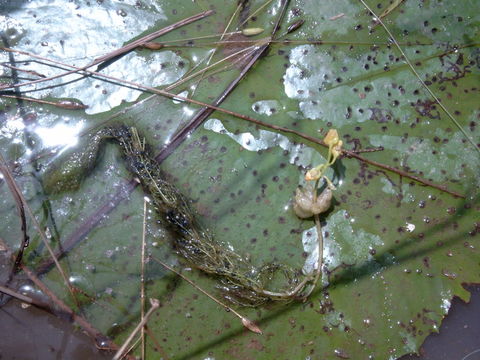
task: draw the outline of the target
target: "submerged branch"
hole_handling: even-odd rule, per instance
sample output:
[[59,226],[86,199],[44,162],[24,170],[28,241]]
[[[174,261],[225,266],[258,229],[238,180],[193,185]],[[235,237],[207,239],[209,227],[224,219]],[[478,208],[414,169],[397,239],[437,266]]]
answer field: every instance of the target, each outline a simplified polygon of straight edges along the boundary
[[32,298],[17,292],[14,290],[4,286],[0,285],[0,292],[4,294],[12,297],[22,302],[34,305],[38,307],[44,307],[39,304]]

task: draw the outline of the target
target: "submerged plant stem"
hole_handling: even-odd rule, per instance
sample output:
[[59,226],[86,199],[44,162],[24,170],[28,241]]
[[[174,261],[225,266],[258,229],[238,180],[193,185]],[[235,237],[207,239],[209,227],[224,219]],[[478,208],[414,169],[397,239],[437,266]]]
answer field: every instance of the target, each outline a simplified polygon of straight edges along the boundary
[[[323,236],[320,218],[319,214],[314,214],[314,220],[316,228],[317,234],[317,248],[318,256],[317,260],[315,276],[313,280],[312,279],[312,284],[310,288],[303,296],[308,297],[314,289],[320,277],[322,272],[323,262],[323,251],[324,245]],[[314,192],[314,202],[316,202],[317,193],[316,190]],[[319,179],[318,181],[317,179],[314,189],[318,188]]]

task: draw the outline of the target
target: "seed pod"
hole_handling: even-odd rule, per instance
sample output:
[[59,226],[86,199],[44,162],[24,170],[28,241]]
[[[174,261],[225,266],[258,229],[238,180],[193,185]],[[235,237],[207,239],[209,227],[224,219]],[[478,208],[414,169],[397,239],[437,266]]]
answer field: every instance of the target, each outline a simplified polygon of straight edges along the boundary
[[56,103],[57,108],[58,107],[60,107],[66,109],[75,110],[86,109],[89,107],[80,101],[76,100],[61,100]]
[[326,211],[330,208],[333,195],[332,190],[327,187],[322,192],[317,198],[314,203],[314,195],[313,191],[309,189],[297,188],[296,193],[295,199],[293,207],[296,214],[299,218],[308,218],[313,216],[313,215],[322,213]]
[[142,47],[152,50],[158,50],[164,47],[164,44],[157,42],[147,42],[141,45],[144,46]]
[[247,28],[242,30],[242,35],[247,36],[254,36],[259,34],[263,32],[265,30],[262,28]]
[[288,26],[287,30],[287,34],[289,34],[295,31],[301,27],[304,24],[305,20],[301,19],[297,21]]

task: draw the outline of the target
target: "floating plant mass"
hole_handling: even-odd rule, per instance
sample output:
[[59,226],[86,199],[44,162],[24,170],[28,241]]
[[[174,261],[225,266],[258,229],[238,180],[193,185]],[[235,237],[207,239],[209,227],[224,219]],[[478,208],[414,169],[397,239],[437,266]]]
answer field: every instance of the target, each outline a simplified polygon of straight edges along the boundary
[[[260,267],[255,267],[243,256],[228,248],[220,242],[215,240],[209,230],[202,226],[197,215],[190,205],[190,201],[173,186],[162,177],[159,165],[149,154],[148,147],[135,128],[123,126],[106,127],[88,136],[86,148],[68,153],[56,162],[46,171],[44,185],[47,192],[60,192],[77,188],[85,175],[94,168],[101,145],[108,139],[112,139],[120,145],[128,168],[139,180],[145,192],[149,195],[160,222],[166,225],[175,234],[173,247],[175,251],[192,265],[200,270],[218,277],[224,296],[234,303],[243,305],[256,306],[270,300],[277,301],[286,301],[298,298],[304,298],[311,293],[319,276],[321,257],[317,260],[316,273],[300,276],[298,271],[286,265],[275,262],[266,263]],[[302,218],[312,217],[328,210],[331,204],[333,183],[323,174],[335,161],[340,154],[342,143],[335,131],[331,130],[324,141],[329,147],[328,162],[310,170],[306,175],[306,180],[316,180],[316,188],[308,190],[298,189],[294,207],[295,213]],[[327,187],[318,197],[316,190],[320,179],[327,181]],[[279,276],[284,279],[283,284],[279,286],[273,283]],[[305,290],[308,284],[310,289]]]

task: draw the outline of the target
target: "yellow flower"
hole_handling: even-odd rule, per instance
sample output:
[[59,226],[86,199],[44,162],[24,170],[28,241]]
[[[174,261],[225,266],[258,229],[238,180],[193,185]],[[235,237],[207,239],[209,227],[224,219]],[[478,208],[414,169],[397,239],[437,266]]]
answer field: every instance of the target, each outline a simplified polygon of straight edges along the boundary
[[[334,164],[337,158],[341,155],[342,149],[343,141],[339,139],[338,133],[336,129],[330,129],[327,133],[324,139],[324,143],[328,145],[329,149],[328,152],[327,161],[325,164],[321,164],[307,171],[305,175],[305,181],[316,181],[323,177],[327,169]],[[334,188],[334,187],[328,179],[326,179],[329,183],[329,187]]]
[[322,175],[323,165],[321,165],[307,171],[307,172],[305,175],[305,180],[308,181],[314,181],[319,179]]
[[[325,144],[329,146],[329,150],[328,165],[332,165],[341,154],[342,150],[343,141],[339,139],[339,137],[338,133],[336,129],[330,129],[327,133],[324,139]],[[329,156],[331,155],[332,157]]]
[[327,133],[324,139],[325,144],[331,147],[336,145],[340,142],[338,133],[336,129],[330,129]]

